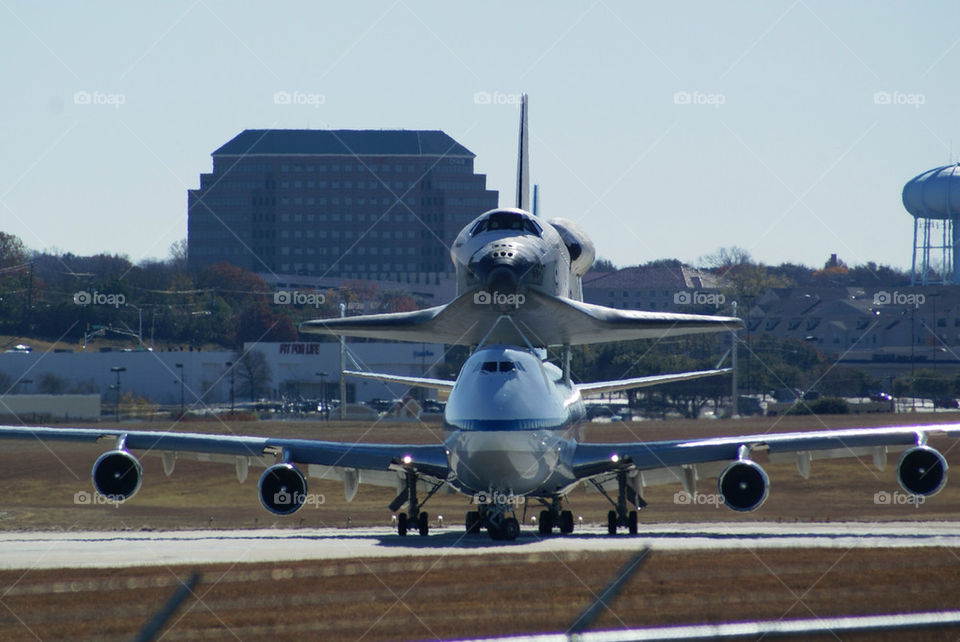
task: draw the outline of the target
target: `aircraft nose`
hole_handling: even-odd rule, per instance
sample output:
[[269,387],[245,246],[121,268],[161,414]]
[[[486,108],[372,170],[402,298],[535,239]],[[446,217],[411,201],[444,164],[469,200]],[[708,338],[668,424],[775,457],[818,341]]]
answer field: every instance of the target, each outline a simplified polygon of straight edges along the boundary
[[490,292],[508,293],[516,293],[524,280],[529,280],[535,263],[521,247],[505,243],[498,243],[489,245],[476,254],[469,267],[484,289]]

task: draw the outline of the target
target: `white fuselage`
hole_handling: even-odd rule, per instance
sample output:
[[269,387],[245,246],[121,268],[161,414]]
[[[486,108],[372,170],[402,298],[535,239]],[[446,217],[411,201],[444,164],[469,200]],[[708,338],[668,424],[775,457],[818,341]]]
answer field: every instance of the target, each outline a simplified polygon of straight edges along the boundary
[[534,352],[512,346],[496,345],[478,349],[466,362],[449,397],[444,416],[444,426],[449,433],[445,441],[450,468],[454,473],[453,485],[465,493],[497,493],[507,496],[517,495],[552,496],[576,481],[571,469],[572,455],[585,412],[579,391],[564,378],[559,368],[540,359]]
[[551,224],[520,209],[498,209],[484,213],[465,227],[457,237],[451,250],[451,257],[455,266],[458,295],[477,290],[513,294],[530,288],[549,295],[569,297],[577,289],[571,290],[571,263],[569,253],[560,234]]

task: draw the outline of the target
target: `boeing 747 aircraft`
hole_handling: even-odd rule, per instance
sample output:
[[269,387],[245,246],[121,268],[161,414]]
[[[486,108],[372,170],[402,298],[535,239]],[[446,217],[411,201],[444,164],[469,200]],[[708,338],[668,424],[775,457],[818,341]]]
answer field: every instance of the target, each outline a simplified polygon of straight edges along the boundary
[[[343,481],[347,502],[354,498],[361,482],[397,488],[397,496],[388,506],[396,515],[399,536],[413,529],[426,536],[430,528],[425,503],[444,487],[474,498],[464,524],[469,533],[484,529],[495,539],[514,539],[521,531],[516,509],[531,502],[540,505],[539,534],[573,532],[573,514],[563,506],[568,493],[582,483],[592,485],[611,501],[606,523],[612,535],[622,528],[636,534],[644,486],[677,482],[692,494],[699,479],[716,477],[719,496],[730,509],[749,512],[763,505],[771,484],[756,455],[794,459],[801,475],[809,476],[813,459],[868,456],[882,470],[891,451],[903,450],[895,468],[898,481],[909,494],[926,497],[938,493],[947,480],[947,460],[927,442],[934,435],[960,436],[960,425],[912,426],[745,435],[686,440],[594,444],[583,441],[584,396],[723,374],[728,370],[689,372],[583,384],[573,383],[569,368],[570,346],[607,341],[737,330],[742,324],[738,318],[616,310],[582,302],[580,278],[594,258],[591,241],[571,223],[544,221],[526,211],[526,99],[522,107],[517,209],[499,209],[481,215],[461,232],[451,252],[457,271],[459,295],[451,304],[414,312],[309,321],[300,328],[307,332],[476,346],[455,381],[352,371],[348,375],[448,391],[443,442],[431,445],[371,444],[141,430],[0,426],[0,438],[49,441],[106,442],[110,447],[92,464],[92,485],[99,494],[119,502],[132,498],[141,486],[144,472],[134,451],[162,457],[165,474],[172,474],[178,458],[231,463],[242,482],[252,466],[265,468],[257,484],[260,502],[271,513],[291,516],[307,501],[308,477]],[[547,361],[547,347],[564,346],[561,367]]]

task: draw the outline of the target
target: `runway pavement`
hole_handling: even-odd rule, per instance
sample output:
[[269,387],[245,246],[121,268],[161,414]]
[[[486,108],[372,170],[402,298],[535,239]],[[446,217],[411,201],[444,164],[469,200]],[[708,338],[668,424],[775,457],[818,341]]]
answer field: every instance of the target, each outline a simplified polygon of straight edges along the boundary
[[881,548],[960,547],[960,522],[938,522],[830,523],[665,523],[641,525],[641,535],[610,537],[603,528],[587,525],[572,535],[541,538],[533,529],[525,528],[515,542],[492,541],[486,534],[465,535],[460,527],[434,529],[429,536],[409,535],[401,538],[391,528],[222,530],[115,532],[0,532],[0,569],[87,568],[214,563],[230,563],[435,555],[528,554],[565,551],[595,552],[633,550],[649,545],[656,551],[816,548]]

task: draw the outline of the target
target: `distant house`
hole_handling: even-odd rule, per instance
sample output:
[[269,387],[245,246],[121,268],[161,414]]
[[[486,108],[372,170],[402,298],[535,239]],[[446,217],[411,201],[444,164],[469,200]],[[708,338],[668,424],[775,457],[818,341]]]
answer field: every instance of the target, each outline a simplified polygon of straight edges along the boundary
[[726,303],[721,291],[729,285],[725,280],[709,272],[683,265],[650,267],[642,266],[626,268],[613,272],[589,271],[583,278],[584,300],[589,303],[624,309],[684,312],[701,311],[704,305],[718,307]]

